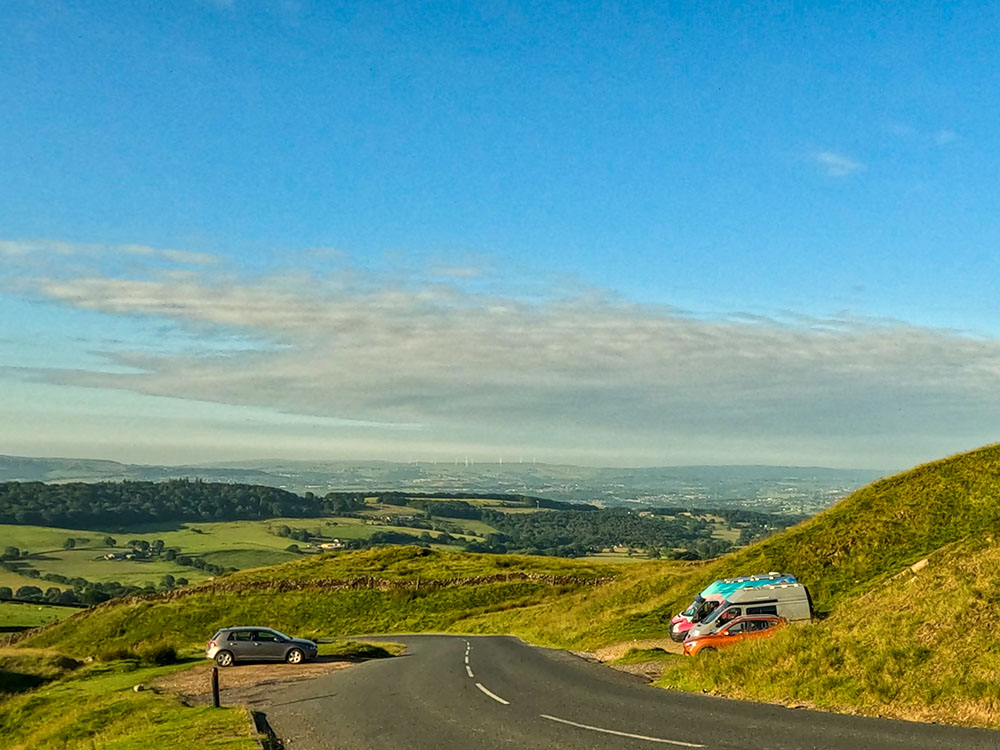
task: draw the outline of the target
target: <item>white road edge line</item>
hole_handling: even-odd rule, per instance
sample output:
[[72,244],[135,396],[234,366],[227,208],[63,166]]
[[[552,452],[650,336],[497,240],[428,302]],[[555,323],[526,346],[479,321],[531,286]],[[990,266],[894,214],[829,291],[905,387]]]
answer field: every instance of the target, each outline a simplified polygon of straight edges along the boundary
[[509,701],[503,699],[492,692],[480,683],[478,681],[475,686],[485,694],[494,700],[504,705],[510,705]]
[[474,675],[470,666],[466,664],[466,670],[469,677],[469,678],[473,678],[475,676]]
[[575,722],[546,714],[540,714],[542,718],[584,729],[619,736],[659,743],[692,748],[703,748],[705,745],[648,736],[603,728]]

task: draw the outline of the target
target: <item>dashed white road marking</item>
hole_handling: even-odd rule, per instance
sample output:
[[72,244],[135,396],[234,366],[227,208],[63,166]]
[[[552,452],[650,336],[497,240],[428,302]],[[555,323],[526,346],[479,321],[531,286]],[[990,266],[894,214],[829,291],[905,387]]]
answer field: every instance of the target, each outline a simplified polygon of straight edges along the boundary
[[659,743],[692,748],[703,748],[705,745],[648,736],[620,731],[593,726],[575,722],[546,714],[541,714],[541,717],[549,720],[583,729],[619,736]]
[[504,705],[510,705],[509,701],[502,698],[492,692],[480,683],[478,681],[475,686],[485,694],[494,700]]
[[469,678],[473,678],[474,676],[473,672],[470,666],[466,665],[465,667]]
[[467,653],[465,656],[465,664],[468,665],[469,663],[469,656]]

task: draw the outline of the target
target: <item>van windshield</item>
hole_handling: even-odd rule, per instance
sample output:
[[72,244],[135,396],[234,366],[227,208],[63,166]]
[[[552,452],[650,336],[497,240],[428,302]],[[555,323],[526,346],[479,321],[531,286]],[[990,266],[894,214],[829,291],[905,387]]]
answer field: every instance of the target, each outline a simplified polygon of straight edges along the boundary
[[696,595],[695,599],[692,603],[688,608],[681,612],[681,615],[689,618],[693,616],[700,606],[704,601],[703,597],[700,595]]
[[703,602],[699,607],[693,616],[692,619],[697,622],[702,622],[714,612],[719,606],[720,602],[717,600],[709,600]]

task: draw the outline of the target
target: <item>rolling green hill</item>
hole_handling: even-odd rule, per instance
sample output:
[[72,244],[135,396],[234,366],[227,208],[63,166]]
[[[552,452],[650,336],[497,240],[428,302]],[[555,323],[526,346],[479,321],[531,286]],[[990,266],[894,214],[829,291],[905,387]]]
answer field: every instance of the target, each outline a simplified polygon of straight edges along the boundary
[[826,511],[760,543],[743,548],[705,567],[703,575],[692,580],[691,588],[674,601],[666,603],[667,609],[686,605],[698,588],[716,578],[754,572],[779,571],[793,573],[809,588],[817,612],[827,613],[946,545],[984,533],[1000,532],[1000,443],[920,466],[864,487]]

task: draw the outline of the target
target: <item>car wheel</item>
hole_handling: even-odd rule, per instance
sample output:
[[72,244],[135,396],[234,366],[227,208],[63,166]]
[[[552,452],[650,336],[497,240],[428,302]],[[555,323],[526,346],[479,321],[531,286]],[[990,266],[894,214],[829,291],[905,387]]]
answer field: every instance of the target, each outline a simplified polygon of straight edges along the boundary
[[683,632],[679,631],[671,630],[670,635],[671,640],[675,642],[683,642],[687,636],[687,632]]
[[710,645],[699,650],[699,653],[715,652],[718,650]]
[[222,650],[215,655],[215,661],[218,666],[223,667],[231,666],[234,662],[233,654],[229,651]]
[[304,659],[304,655],[303,651],[297,648],[292,648],[286,655],[285,661],[290,664],[300,664]]

